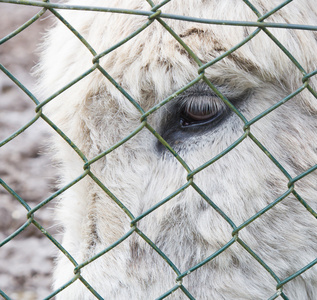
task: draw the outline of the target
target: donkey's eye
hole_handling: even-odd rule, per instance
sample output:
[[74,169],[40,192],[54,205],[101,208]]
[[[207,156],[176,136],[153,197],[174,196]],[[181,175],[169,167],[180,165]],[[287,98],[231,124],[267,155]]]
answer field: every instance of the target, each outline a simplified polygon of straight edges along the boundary
[[180,118],[180,125],[183,127],[195,126],[207,124],[212,122],[219,118],[225,110],[225,106],[220,99],[213,97],[204,97],[199,99],[193,99],[187,102],[182,108]]

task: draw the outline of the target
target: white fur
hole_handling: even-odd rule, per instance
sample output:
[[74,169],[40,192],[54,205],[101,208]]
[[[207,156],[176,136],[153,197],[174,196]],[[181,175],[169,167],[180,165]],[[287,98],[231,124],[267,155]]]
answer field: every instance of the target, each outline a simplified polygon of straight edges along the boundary
[[[46,105],[43,110],[89,159],[108,149],[139,126],[141,114],[99,71],[96,70]],[[155,20],[147,29],[125,44],[100,59],[100,64],[146,111],[197,77],[198,66],[177,41]],[[137,217],[186,183],[187,172],[171,153],[158,148],[157,139],[144,127],[136,136],[90,166],[92,173]],[[232,55],[205,69],[205,76],[231,99],[247,93],[239,107],[246,118],[251,119],[301,86],[303,75],[280,49],[263,31]],[[216,162],[194,176],[194,182],[238,226],[286,192],[288,181],[286,177],[251,139],[247,138],[235,148]],[[190,186],[180,194],[138,222],[137,226],[167,255],[180,271],[184,272],[214,253],[231,240],[232,227]],[[292,194],[239,232],[239,237],[283,280],[314,260],[317,255],[317,241],[316,220]],[[81,274],[104,299],[155,299],[174,286],[177,276],[162,258],[135,232],[128,239],[81,270]],[[64,228],[63,245],[78,263],[82,263],[112,244],[130,230],[130,219],[106,193],[87,175],[83,180],[62,194],[58,209],[58,217]],[[294,178],[317,163],[317,127],[316,123],[317,101],[309,91],[304,91],[251,126],[251,132]],[[236,241],[232,246],[208,263],[183,279],[183,284],[196,299],[267,299],[275,293],[276,282],[260,264]],[[87,49],[60,21],[47,33],[39,69],[41,89],[45,99],[91,67],[93,56]],[[147,17],[109,13],[75,11],[61,11],[62,15],[75,27],[99,54],[127,36],[146,22]],[[166,23],[174,30],[203,62],[208,62],[240,42],[257,28],[211,25],[167,19]],[[180,139],[172,145],[192,170],[203,164],[228,147],[243,134],[243,122],[232,113],[223,123],[196,135],[180,133]],[[162,12],[210,19],[256,21],[256,14],[241,0],[199,0],[195,1],[173,0],[161,8]],[[310,31],[269,28],[270,32],[286,47],[308,73],[317,68],[317,52],[316,33]],[[61,177],[61,188],[83,173],[83,160],[56,134],[53,148]],[[312,0],[292,2],[268,18],[267,22],[306,24],[315,24],[317,12]],[[285,285],[283,290],[289,299],[311,300],[317,298],[317,270],[315,266]],[[295,183],[296,191],[316,210],[317,177],[315,172]],[[74,0],[67,3],[147,10],[151,9],[146,1],[128,1]],[[74,267],[64,255],[60,253],[57,264],[54,288],[59,288],[74,276]],[[94,299],[93,294],[78,280],[58,294],[58,299]],[[169,115],[174,114],[169,103],[148,117],[149,124],[162,135]],[[276,0],[253,0],[253,4],[263,14],[281,3]],[[185,294],[179,289],[168,299],[186,299]],[[316,90],[316,76],[310,79],[310,85]]]

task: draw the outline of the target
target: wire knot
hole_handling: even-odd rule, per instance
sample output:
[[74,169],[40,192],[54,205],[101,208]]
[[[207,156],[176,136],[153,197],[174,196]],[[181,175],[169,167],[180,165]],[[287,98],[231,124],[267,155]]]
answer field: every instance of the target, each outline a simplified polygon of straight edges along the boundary
[[157,18],[161,13],[161,10],[158,10],[147,18],[150,20]]

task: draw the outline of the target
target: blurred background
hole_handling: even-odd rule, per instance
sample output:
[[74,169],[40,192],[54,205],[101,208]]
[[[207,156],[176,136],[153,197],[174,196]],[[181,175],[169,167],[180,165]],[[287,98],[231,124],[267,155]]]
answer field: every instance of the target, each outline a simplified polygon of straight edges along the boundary
[[[0,248],[0,288],[9,298],[26,300],[37,299],[43,299],[51,293],[51,276],[54,265],[54,256],[58,250],[52,243],[38,228],[31,224],[17,236]],[[0,178],[12,189],[32,208],[52,194],[55,183],[55,171],[44,151],[51,129],[46,123],[39,119],[30,127],[11,141],[0,148]],[[35,85],[35,80],[31,75],[32,69],[38,60],[38,48],[45,29],[51,24],[50,12],[46,12],[41,18],[17,35],[4,43],[0,44],[0,63],[11,73],[28,89],[33,93]],[[35,104],[17,85],[0,70],[0,143],[32,119],[35,115]],[[20,228],[27,220],[26,216],[27,210],[0,184],[0,244],[6,238]],[[40,8],[21,5],[0,3],[0,40],[19,27],[41,10]],[[35,219],[51,234],[60,241],[60,235],[54,221],[54,201],[35,212]]]

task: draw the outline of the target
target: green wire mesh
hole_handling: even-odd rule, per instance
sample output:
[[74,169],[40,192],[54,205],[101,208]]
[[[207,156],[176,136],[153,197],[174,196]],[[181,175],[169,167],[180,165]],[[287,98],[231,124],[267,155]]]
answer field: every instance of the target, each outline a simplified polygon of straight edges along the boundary
[[[80,6],[52,3],[44,1],[1,0],[0,2],[39,7],[39,12],[23,25],[0,40],[0,46],[15,36],[49,12],[61,21],[82,43],[91,53],[92,62],[91,67],[71,82],[46,99],[40,101],[8,70],[0,63],[0,70],[13,81],[17,87],[23,91],[34,104],[34,116],[31,120],[10,136],[0,142],[0,147],[3,147],[40,119],[44,120],[47,124],[69,144],[82,160],[83,170],[81,175],[40,203],[32,208],[5,182],[0,177],[0,183],[6,191],[14,197],[26,210],[26,216],[25,223],[17,230],[0,242],[0,248],[17,236],[31,224],[35,225],[70,261],[74,267],[74,277],[44,299],[50,299],[77,280],[81,281],[97,299],[103,299],[81,275],[81,270],[86,266],[111,250],[133,234],[137,234],[150,246],[156,251],[175,273],[175,286],[156,299],[164,299],[178,289],[182,291],[185,298],[195,299],[182,283],[182,279],[192,272],[199,272],[199,268],[211,261],[224,251],[236,243],[240,244],[271,276],[276,281],[276,292],[269,299],[283,298],[288,299],[283,290],[284,285],[312,267],[317,263],[316,259],[286,278],[279,278],[272,270],[239,236],[239,232],[292,193],[304,207],[316,218],[317,214],[301,196],[296,190],[296,182],[317,169],[317,164],[296,177],[292,177],[280,164],[277,160],[258,140],[250,131],[253,124],[306,89],[317,98],[317,94],[309,84],[309,78],[317,74],[317,69],[309,74],[279,41],[274,36],[269,29],[273,28],[294,29],[317,31],[317,26],[292,24],[269,23],[264,20],[278,11],[293,0],[285,1],[264,15],[260,14],[256,8],[248,0],[243,0],[259,19],[255,22],[230,21],[205,19],[163,13],[160,9],[171,0],[166,0],[155,6],[151,0],[147,0],[152,9],[145,11],[102,7]],[[78,147],[42,112],[42,108],[60,94],[96,70],[100,71],[135,107],[140,112],[140,124],[131,133],[116,144],[90,160],[88,160]],[[107,72],[99,63],[99,59],[122,45],[139,34],[154,22],[159,22],[184,48],[197,64],[199,68],[197,77],[189,83],[147,111],[143,110],[140,106]],[[196,83],[202,80],[207,84],[243,122],[243,134],[225,150],[194,170],[191,170],[184,160],[173,149],[147,122],[146,118]],[[262,30],[279,47],[302,74],[302,86],[285,98],[252,119],[248,120],[204,75],[204,70],[237,50],[257,35]],[[187,172],[187,182],[180,188],[140,215],[134,216],[120,200],[95,176],[90,167],[97,161],[115,150],[142,130],[149,130],[175,157]],[[126,213],[131,222],[131,229],[115,242],[96,255],[79,265],[75,260],[51,234],[33,217],[36,212],[72,186],[80,182],[87,175]],[[269,158],[285,176],[288,182],[288,188],[282,195],[242,224],[236,224],[192,181],[195,175],[227,154],[246,138],[250,138]],[[232,239],[220,249],[199,263],[184,272],[180,272],[174,264],[138,227],[138,221],[169,201],[190,186],[232,227]],[[141,27],[121,41],[100,53],[96,52],[93,48],[67,20],[59,14],[58,10],[71,10],[92,11],[104,13],[129,14],[147,16],[148,20]],[[196,55],[174,31],[166,24],[165,19],[175,19],[187,22],[195,22],[207,24],[254,27],[254,31],[238,44],[213,60],[203,64]],[[0,290],[0,295],[5,299],[11,299],[4,291]]]

